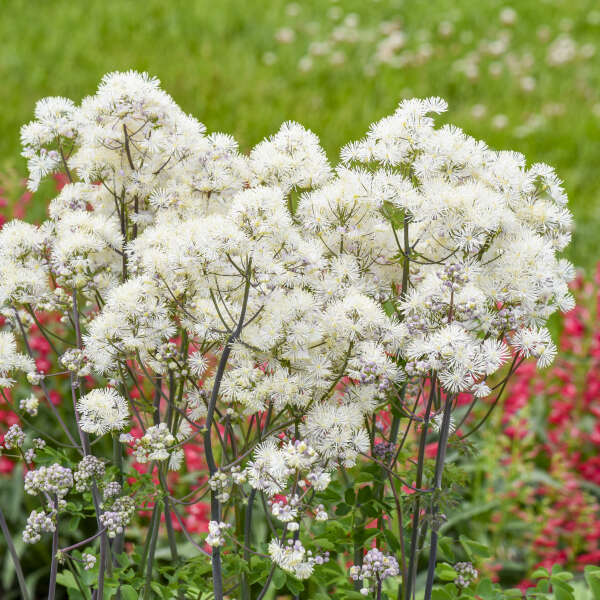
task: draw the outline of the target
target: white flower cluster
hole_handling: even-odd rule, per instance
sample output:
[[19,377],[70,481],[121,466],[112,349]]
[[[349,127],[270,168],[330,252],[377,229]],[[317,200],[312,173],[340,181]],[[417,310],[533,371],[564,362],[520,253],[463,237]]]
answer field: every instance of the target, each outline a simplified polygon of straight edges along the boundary
[[129,523],[135,512],[135,504],[133,499],[128,496],[122,496],[112,501],[109,507],[104,509],[99,518],[101,523],[107,530],[107,536],[113,538],[124,532],[125,528]]
[[40,304],[49,299],[50,289],[48,278],[48,263],[46,252],[48,241],[48,232],[46,228],[22,222],[16,219],[5,224],[0,232],[0,308],[5,309],[13,303],[24,303]]
[[26,413],[31,416],[37,416],[38,412],[39,403],[39,399],[34,395],[36,394],[32,394],[26,398],[21,399],[19,403],[19,408]]
[[316,405],[308,412],[305,422],[301,424],[300,431],[307,441],[316,448],[322,457],[329,460],[339,460],[345,466],[349,467],[354,464],[359,453],[367,452],[369,448],[369,441],[367,433],[363,426],[366,411],[365,407],[373,408],[371,398],[365,395],[372,392],[367,389],[355,394],[347,394],[343,401],[339,402],[335,401],[323,402]]
[[[373,125],[365,139],[347,146],[342,154],[345,161],[381,165],[375,174],[351,171],[379,188],[380,215],[394,211],[399,229],[397,233],[360,221],[359,230],[361,253],[379,256],[377,274],[381,283],[392,284],[395,276],[385,272],[393,264],[392,251],[406,259],[413,258],[410,267],[410,287],[397,304],[409,337],[401,352],[421,373],[431,369],[438,371],[443,385],[450,392],[468,391],[501,366],[508,354],[507,349],[493,344],[512,330],[516,332],[512,348],[522,352],[521,336],[527,335],[527,348],[535,348],[539,366],[545,366],[556,351],[542,325],[555,310],[569,310],[574,304],[567,285],[573,274],[572,266],[555,256],[569,241],[572,222],[562,184],[550,167],[538,163],[527,170],[523,156],[509,152],[495,152],[450,125],[436,130],[428,113],[444,112],[446,105],[441,99],[403,101],[395,114]],[[407,243],[399,242],[405,232]]]
[[270,496],[281,493],[288,487],[291,477],[296,474],[310,482],[315,490],[320,491],[324,490],[329,484],[331,477],[323,468],[321,464],[321,458],[317,452],[305,442],[298,440],[294,442],[290,441],[283,443],[280,447],[274,439],[268,439],[257,447],[253,455],[253,459],[246,468],[245,475],[251,487],[265,492]]
[[129,424],[129,413],[126,400],[112,388],[107,388],[103,389],[94,389],[80,399],[77,403],[77,410],[80,416],[80,425],[82,430],[88,433],[93,433],[99,435],[124,429]]
[[140,463],[145,463],[151,461],[163,461],[169,459],[170,447],[175,444],[176,439],[170,432],[166,423],[160,423],[160,424],[149,427],[141,438],[135,440],[134,445],[134,453],[136,461]]
[[478,578],[478,571],[474,568],[472,563],[468,562],[458,562],[453,567],[457,573],[457,577],[454,581],[454,583],[459,589],[463,589],[467,587],[474,581]]
[[46,442],[41,438],[34,438],[32,442],[32,447],[27,449],[24,453],[25,462],[29,464],[33,463],[37,456],[37,450],[43,450],[46,446]]
[[49,505],[56,508],[55,497],[58,502],[58,506],[64,506],[65,503],[64,498],[74,485],[72,470],[55,463],[47,467],[43,466],[35,470],[28,471],[25,476],[24,488],[27,493],[34,495],[41,493],[45,495],[48,500]]
[[17,371],[24,371],[30,373],[35,373],[35,365],[32,359],[18,352],[15,337],[11,332],[5,331],[0,331],[0,387],[5,388],[13,387],[14,381],[9,375]]
[[119,495],[122,491],[122,487],[120,483],[116,481],[106,482],[103,492],[103,497],[105,501],[115,497]]
[[328,562],[329,558],[329,552],[319,555],[314,556],[310,550],[307,551],[299,540],[294,540],[290,539],[284,544],[277,540],[272,540],[269,544],[268,551],[273,562],[283,570],[291,573],[299,579],[307,579],[312,575],[315,565],[319,565]]
[[224,522],[210,521],[208,526],[209,532],[205,540],[208,545],[212,547],[217,547],[221,546],[225,543],[224,532],[227,529],[231,527],[231,525]]
[[79,463],[73,475],[74,475],[75,487],[78,492],[82,492],[90,489],[93,482],[97,482],[101,481],[105,474],[105,464],[99,459],[92,455],[85,455]]
[[[47,467],[43,466],[35,470],[28,471],[25,476],[24,487],[27,493],[33,495],[40,495],[46,499],[47,505],[47,510],[33,510],[28,517],[26,526],[23,532],[23,541],[28,544],[37,543],[41,538],[41,533],[54,532],[56,527],[56,520],[58,511],[66,506],[66,496],[72,488],[74,483],[73,473],[70,469],[55,463]],[[39,448],[39,443],[35,442],[35,446]]]
[[[244,156],[228,134],[207,134],[203,125],[183,112],[149,75],[131,72],[107,74],[96,93],[77,105],[61,97],[38,102],[35,119],[21,130],[31,190],[48,174],[62,169],[70,181],[50,204],[48,221],[39,227],[15,221],[0,230],[0,312],[13,320],[16,312],[58,310],[67,324],[76,312],[83,347],[64,352],[60,361],[72,374],[105,376],[113,387],[91,390],[76,402],[81,430],[99,435],[130,428],[129,404],[114,388],[125,376],[150,378],[158,391],[153,414],[162,418],[160,397],[168,386],[173,419],[150,426],[138,441],[123,433],[120,441],[133,442],[137,462],[166,461],[175,470],[183,463],[183,444],[193,429],[180,416],[226,429],[223,443],[250,414],[258,426],[261,412],[293,417],[300,440],[277,440],[264,432],[249,464],[211,473],[210,492],[222,502],[230,500],[232,485],[245,482],[269,496],[286,495],[269,504],[286,531],[298,529],[307,490],[324,491],[337,465],[351,466],[372,447],[365,424],[405,381],[425,378],[438,382],[446,393],[490,394],[489,377],[511,358],[535,357],[540,368],[549,364],[557,352],[544,325],[551,313],[573,306],[567,285],[573,274],[572,265],[556,256],[569,242],[572,222],[562,184],[550,167],[539,163],[527,168],[523,155],[494,151],[450,124],[436,129],[432,115],[447,110],[440,98],[402,101],[395,113],[372,125],[365,138],[343,148],[339,167],[331,168],[315,134],[290,121]],[[41,381],[32,360],[18,353],[13,333],[0,331],[0,385],[11,386],[13,372],[25,371],[31,383]],[[298,540],[286,545],[273,541],[269,551],[275,563],[302,578],[309,576],[315,561]],[[112,507],[102,515],[111,536],[120,533],[133,512],[133,500],[114,496],[105,494]],[[390,559],[375,554],[368,560],[379,577],[394,570]],[[80,486],[100,473],[100,465],[86,463],[76,477]],[[221,544],[222,524],[216,519],[210,540]],[[325,508],[318,508],[317,519],[327,519]],[[382,458],[395,448],[379,447]]]
[[51,511],[48,513],[42,510],[33,510],[30,514],[27,520],[26,526],[23,532],[23,541],[27,544],[34,544],[41,540],[41,533],[50,533],[54,532],[56,527],[55,518],[55,513]]
[[25,434],[21,427],[17,424],[12,424],[4,436],[4,446],[8,449],[16,449],[21,448],[25,441]]
[[360,591],[364,596],[368,595],[369,591],[368,585],[370,580],[380,582],[390,577],[397,576],[400,572],[397,559],[392,555],[386,555],[380,550],[376,548],[372,548],[365,554],[362,565],[353,565],[350,569],[350,576],[355,581],[363,581],[363,586]]
[[83,562],[83,566],[84,570],[89,570],[93,569],[97,561],[97,559],[95,555],[88,553],[82,553],[82,554],[81,558]]
[[246,481],[246,471],[242,472],[239,466],[235,465],[230,469],[229,473],[222,471],[217,471],[214,475],[209,478],[208,484],[211,490],[216,493],[216,498],[221,502],[227,502],[231,496],[231,492],[234,484],[239,485]]
[[62,354],[59,359],[60,363],[69,371],[75,374],[79,377],[89,375],[90,371],[88,364],[88,360],[84,353],[79,348],[71,348]]

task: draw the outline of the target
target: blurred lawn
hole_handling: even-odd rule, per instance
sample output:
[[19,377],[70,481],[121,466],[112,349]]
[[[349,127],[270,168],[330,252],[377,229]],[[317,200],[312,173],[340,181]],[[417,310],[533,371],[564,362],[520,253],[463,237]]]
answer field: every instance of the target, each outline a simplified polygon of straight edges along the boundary
[[[282,121],[295,118],[319,134],[331,159],[335,160],[340,145],[363,134],[371,122],[391,112],[401,97],[439,95],[448,99],[451,108],[445,118],[497,148],[522,151],[530,162],[544,161],[554,165],[565,182],[578,225],[569,255],[578,265],[589,267],[596,263],[600,217],[600,168],[600,20],[599,3],[594,0],[520,0],[512,5],[517,14],[501,13],[509,4],[492,0],[383,1],[363,0],[311,0],[295,3],[285,0],[143,0],[91,0],[2,0],[0,26],[0,167],[12,165],[25,172],[19,153],[19,125],[31,119],[36,100],[46,95],[64,95],[77,101],[94,91],[104,72],[134,68],[155,74],[180,105],[204,122],[210,131],[221,130],[234,134],[245,149],[276,130]],[[374,65],[371,57],[391,26],[381,22],[401,23],[397,54],[406,66]],[[310,59],[310,43],[326,41],[324,47],[313,46]]]

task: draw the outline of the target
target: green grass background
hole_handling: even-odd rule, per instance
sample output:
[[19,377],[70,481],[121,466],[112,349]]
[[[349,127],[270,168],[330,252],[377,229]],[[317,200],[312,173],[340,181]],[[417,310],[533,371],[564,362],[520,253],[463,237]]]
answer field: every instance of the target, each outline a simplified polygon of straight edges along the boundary
[[[449,100],[450,108],[445,118],[496,148],[522,151],[530,162],[544,161],[554,165],[565,182],[578,226],[568,256],[581,266],[592,268],[598,257],[598,230],[600,226],[600,47],[594,56],[555,67],[546,65],[547,43],[541,43],[535,33],[540,26],[548,26],[552,38],[567,33],[577,44],[600,45],[600,26],[597,12],[600,3],[593,0],[521,0],[511,3],[519,16],[511,28],[502,28],[497,15],[510,4],[494,0],[338,0],[309,0],[298,3],[298,16],[290,16],[287,0],[136,0],[0,0],[0,166],[12,166],[25,173],[19,145],[19,125],[31,119],[36,100],[46,95],[64,95],[77,101],[94,91],[104,72],[134,68],[158,76],[165,88],[183,108],[204,122],[209,130],[233,133],[245,150],[278,128],[282,121],[295,118],[318,134],[332,161],[345,141],[361,136],[372,121],[392,112],[401,97],[439,95]],[[296,67],[311,40],[325,38],[335,25],[329,12],[334,5],[342,14],[357,13],[360,28],[374,30],[382,20],[401,18],[410,45],[429,35],[434,57],[423,64],[398,69],[381,65],[373,77],[364,76],[364,66],[375,44],[339,44],[347,59],[339,67],[322,58],[306,73]],[[507,53],[530,53],[536,60],[529,73],[537,80],[537,88],[527,95],[506,68],[496,79],[488,73],[487,64],[504,58],[482,55],[480,79],[472,82],[452,67],[456,60],[470,51],[476,51],[482,40],[494,38],[501,29],[510,30],[511,42]],[[514,129],[542,111],[550,103],[559,103],[563,112],[526,137],[515,135]],[[280,45],[273,36],[281,26],[291,27],[297,33],[294,43]],[[439,40],[438,23],[450,20],[456,30],[449,40]],[[479,102],[487,106],[489,115],[479,120],[472,117],[471,107]],[[507,115],[510,126],[496,130],[491,123],[494,114]],[[273,65],[266,64],[263,56],[272,51],[278,58]],[[308,22],[318,33],[309,36],[306,31]]]

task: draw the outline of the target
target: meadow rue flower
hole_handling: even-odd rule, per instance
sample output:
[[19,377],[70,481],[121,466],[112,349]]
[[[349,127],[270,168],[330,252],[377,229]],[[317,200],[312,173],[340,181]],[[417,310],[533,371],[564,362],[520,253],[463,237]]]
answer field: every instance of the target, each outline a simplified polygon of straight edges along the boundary
[[20,400],[19,405],[20,409],[26,413],[31,416],[36,416],[38,413],[39,399],[33,394],[28,397]]
[[26,526],[23,532],[23,541],[27,544],[34,544],[40,541],[42,533],[50,532],[50,533],[54,532],[56,527],[53,512],[47,513],[42,510],[39,511],[33,510],[28,517]]
[[[328,556],[313,554],[305,530],[322,526],[332,512],[314,496],[326,490],[340,467],[352,467],[364,456],[392,464],[400,443],[387,434],[380,411],[410,389],[416,398],[430,386],[448,403],[460,394],[483,399],[494,389],[489,379],[508,362],[534,357],[542,368],[557,354],[545,324],[551,313],[574,306],[567,284],[574,274],[570,264],[556,256],[569,243],[572,223],[562,182],[547,164],[530,165],[519,153],[494,151],[453,125],[436,126],[435,117],[448,109],[442,98],[402,100],[394,113],[371,125],[364,137],[343,147],[339,166],[332,168],[315,134],[293,121],[243,155],[231,135],[207,132],[202,124],[182,111],[151,75],[128,72],[105,75],[96,93],[76,105],[62,98],[39,102],[34,121],[23,128],[22,137],[33,190],[45,175],[63,169],[69,181],[50,205],[49,219],[39,227],[14,220],[0,230],[0,309],[15,332],[0,331],[0,383],[9,388],[20,371],[45,388],[47,366],[18,353],[16,335],[27,335],[39,311],[55,311],[66,329],[73,325],[76,347],[61,351],[60,362],[71,376],[74,395],[87,384],[86,376],[105,378],[110,387],[82,390],[76,406],[83,457],[72,470],[57,464],[29,471],[24,479],[27,492],[48,494],[48,510],[31,513],[24,535],[30,542],[54,527],[69,490],[93,492],[98,521],[110,538],[121,535],[135,514],[138,495],[129,496],[102,459],[88,454],[85,435],[122,432],[114,444],[130,444],[135,461],[159,470],[158,485],[165,489],[164,473],[206,460],[208,489],[212,502],[207,545],[224,546],[230,502],[260,496],[277,529],[268,547],[273,564],[303,580]],[[374,582],[399,575],[396,558],[372,547],[351,573],[368,593]],[[359,19],[346,14],[330,43],[311,48],[311,60],[323,54],[340,65],[344,56],[334,47],[338,40],[354,43],[359,37]],[[407,38],[398,24],[391,24],[379,57],[394,64]],[[433,412],[414,420],[426,434],[456,421],[443,419],[438,401]],[[504,34],[482,46],[485,53],[497,57],[506,51],[510,39]],[[430,34],[421,32],[414,61],[426,61],[432,53]],[[22,447],[24,435],[17,425],[6,435],[7,446]],[[205,453],[200,460],[188,442],[203,433]],[[551,51],[556,64],[568,59],[568,43]],[[507,27],[516,22],[517,14],[506,8],[500,18]],[[31,398],[21,405],[31,415],[38,409]],[[183,473],[181,481],[196,480],[195,467]],[[212,453],[217,436],[226,448]],[[439,35],[452,36],[452,27],[443,26]],[[505,64],[497,62],[491,70],[500,75]],[[477,59],[468,64],[478,73]],[[495,126],[507,124],[497,115]],[[129,403],[137,422],[130,421]]]
[[141,438],[135,440],[134,451],[136,460],[141,463],[145,463],[149,461],[159,461],[168,460],[170,456],[170,447],[174,445],[176,441],[175,437],[170,432],[165,422],[149,427]]
[[212,547],[217,547],[221,546],[225,543],[225,539],[223,535],[223,531],[231,527],[231,525],[223,522],[210,521],[208,525],[209,529],[209,532],[205,540],[208,545]]
[[122,487],[120,483],[115,481],[112,481],[105,484],[103,492],[103,497],[105,501],[111,498],[118,496],[122,492]]
[[24,488],[27,493],[32,495],[43,494],[46,498],[51,509],[63,508],[66,504],[65,498],[73,486],[74,482],[72,470],[55,463],[47,467],[45,466],[38,467],[37,469],[28,471],[25,475]]
[[458,575],[454,582],[455,585],[460,588],[464,588],[468,587],[471,583],[477,579],[478,575],[478,571],[473,567],[472,563],[468,562],[460,562],[453,565],[454,570],[458,573]]
[[92,483],[101,480],[105,473],[105,464],[93,455],[86,455],[79,463],[77,468],[74,473],[75,487],[77,491],[82,492],[89,489]]
[[77,403],[77,410],[80,416],[80,422],[82,430],[88,433],[93,433],[100,435],[110,432],[122,430],[128,425],[129,419],[129,413],[126,400],[112,388],[105,388],[93,390],[81,398]]
[[25,441],[25,434],[21,427],[17,424],[13,424],[9,429],[4,436],[4,446],[8,449],[17,449],[21,447]]
[[393,555],[385,555],[382,551],[377,548],[372,548],[364,555],[362,565],[353,565],[350,569],[350,577],[355,581],[360,581],[364,584],[360,591],[364,595],[368,595],[369,591],[369,585],[373,586],[375,582],[379,583],[390,577],[397,576],[400,572],[398,561]]
[[113,538],[124,532],[125,528],[129,523],[135,512],[135,504],[133,499],[128,496],[122,496],[113,500],[103,511],[99,518],[102,525],[107,528],[107,533],[109,537]]
[[268,550],[273,562],[283,570],[291,573],[299,579],[306,579],[311,576],[317,560],[307,552],[300,540],[293,540],[289,539],[285,545],[277,540],[272,540],[269,544]]
[[88,553],[82,553],[82,558],[84,565],[84,570],[89,570],[93,569],[97,561],[97,559],[95,555]]
[[33,372],[35,368],[33,360],[17,351],[17,347],[16,340],[13,333],[8,331],[0,331],[0,387],[11,388],[15,382],[9,375],[17,371]]

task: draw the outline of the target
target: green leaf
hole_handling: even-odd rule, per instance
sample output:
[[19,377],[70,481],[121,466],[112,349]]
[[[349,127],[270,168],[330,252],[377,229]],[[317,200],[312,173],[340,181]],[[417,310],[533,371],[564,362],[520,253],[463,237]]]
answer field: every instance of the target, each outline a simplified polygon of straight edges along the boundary
[[506,597],[511,598],[522,598],[523,594],[521,590],[517,588],[510,588],[502,591],[504,592],[503,593]]
[[452,538],[445,536],[447,537],[441,537],[438,542],[438,548],[442,558],[453,561],[455,557],[455,554],[453,548],[453,544],[454,540]]
[[586,567],[584,570],[584,576],[587,583],[593,596],[594,600],[600,600],[600,568],[596,567]]
[[73,575],[70,570],[66,570],[57,574],[57,582],[65,587],[79,590],[75,579]]
[[280,569],[276,569],[272,579],[272,583],[275,589],[281,589],[285,585],[286,579],[286,574]]
[[436,568],[435,572],[438,578],[443,581],[453,581],[458,575],[454,568],[452,568],[449,564],[445,563],[440,563]]
[[559,582],[553,582],[553,588],[554,596],[556,600],[574,600],[574,596],[572,592],[572,588],[565,584],[559,585]]
[[564,582],[572,580],[574,578],[573,574],[570,573],[565,571],[561,571],[552,575],[551,580],[551,581],[555,580],[564,581]]
[[383,532],[386,540],[391,549],[395,552],[399,552],[401,547],[399,541],[390,530],[384,528]]
[[480,556],[486,558],[490,556],[490,552],[486,545],[480,543],[470,539],[463,535],[462,534],[459,538],[461,544],[467,553],[471,557],[476,556]]
[[552,585],[554,589],[559,588],[565,591],[566,592],[571,592],[572,594],[573,589],[570,585],[558,577],[556,576],[551,576],[549,581]]
[[534,579],[542,578],[546,578],[550,576],[550,574],[546,568],[542,567],[540,567],[533,572],[531,576]]
[[304,584],[299,580],[289,575],[288,574],[286,581],[286,586],[290,592],[294,595],[299,595],[300,592],[304,590]]
[[[126,568],[125,567],[129,566],[131,560],[129,556],[124,552],[116,556],[117,563],[122,567]],[[135,562],[135,557],[131,557]],[[138,558],[138,562],[140,560],[139,556]]]
[[344,495],[345,503],[351,506],[354,505],[355,501],[355,494],[354,489],[350,488],[348,489],[347,489]]
[[379,534],[380,530],[372,528],[367,529],[354,529],[352,537],[354,543],[360,546],[364,546],[368,541]]
[[365,486],[360,488],[357,495],[357,504],[363,504],[369,501],[372,497],[372,488],[369,486]]
[[337,546],[330,540],[326,538],[318,538],[314,540],[315,545],[316,545],[323,549],[328,550],[334,550]]
[[347,504],[343,503],[340,503],[336,508],[335,512],[337,516],[342,516],[348,514],[352,509],[352,507]]
[[121,596],[122,600],[138,600],[138,594],[134,588],[130,585],[122,585],[120,589],[121,591]]
[[452,596],[447,590],[442,587],[434,587],[432,591],[432,600],[452,600]]
[[[373,475],[371,473],[367,472],[358,472],[355,478],[355,482],[358,483],[372,483],[373,479]],[[21,482],[21,488],[23,487]]]
[[489,578],[483,578],[478,584],[476,590],[477,595],[481,596],[485,600],[490,599],[495,597],[495,592],[493,588],[493,584]]
[[479,504],[473,505],[469,508],[468,504],[456,515],[448,519],[442,526],[441,531],[446,531],[450,529],[460,522],[465,521],[472,520],[474,517],[490,511],[493,509],[498,507],[500,503],[497,500],[483,505]]

